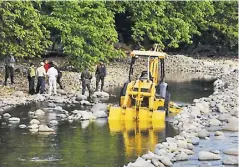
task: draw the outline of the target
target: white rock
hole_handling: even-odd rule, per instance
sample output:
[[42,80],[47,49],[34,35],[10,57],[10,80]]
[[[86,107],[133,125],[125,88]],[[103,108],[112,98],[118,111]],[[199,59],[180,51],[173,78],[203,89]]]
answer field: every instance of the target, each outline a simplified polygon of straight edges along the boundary
[[208,151],[200,151],[198,157],[199,160],[217,160],[221,159],[220,155],[212,153]]
[[100,111],[96,111],[93,113],[93,117],[94,116],[97,118],[107,118],[108,116],[105,111],[99,110]]
[[182,140],[178,140],[177,143],[178,147],[181,148],[187,148],[187,142]]
[[187,147],[188,149],[193,150],[194,148],[193,144],[189,143],[188,142]]
[[181,153],[176,155],[176,157],[175,157],[177,161],[181,161],[188,160],[189,157],[187,156],[189,155],[183,152],[181,152]]
[[226,153],[224,154],[233,155],[237,155],[238,157],[238,149],[236,148],[232,148],[228,149],[222,152]]
[[54,132],[54,129],[50,128],[46,125],[40,125],[39,128],[39,132]]
[[19,128],[24,129],[26,128],[26,125],[25,124],[21,124],[20,123]]
[[32,119],[30,122],[31,126],[32,124],[36,124],[39,125],[40,123],[40,121],[36,119]]
[[9,117],[9,121],[8,119],[9,123],[13,124],[17,124],[20,123],[20,118],[15,117],[11,117],[10,119]]
[[18,97],[24,97],[25,96],[23,92],[21,91],[16,91],[11,95]]
[[224,159],[223,160],[222,164],[225,165],[238,165],[238,157],[227,157]]
[[231,117],[233,118],[228,119],[228,123],[223,129],[223,130],[232,131],[238,131],[238,119],[235,117]]
[[81,111],[81,120],[89,120],[90,119],[90,115],[89,112],[85,111]]
[[225,113],[224,113],[220,115],[219,114],[218,120],[223,121],[227,120],[233,117],[229,114]]
[[216,106],[218,110],[218,112],[223,113],[227,113],[228,111],[221,105],[223,104],[217,104]]
[[28,130],[32,133],[34,133],[38,132],[38,128],[31,128]]
[[39,127],[39,125],[35,124],[33,124],[27,127],[30,129],[38,129]]
[[177,144],[175,143],[169,143],[168,150],[171,152],[173,152],[177,150]]
[[56,105],[53,103],[48,103],[48,107],[54,108]]
[[207,131],[203,129],[202,129],[198,131],[198,137],[204,139],[209,136],[210,136],[210,133]]
[[135,162],[131,164],[131,167],[154,167],[154,165],[149,162],[151,161],[147,161],[140,157],[138,157]]
[[93,96],[100,97],[109,97],[109,94],[106,92],[102,92],[96,91],[98,92],[94,92]]
[[200,109],[194,106],[192,106],[191,111],[192,111],[191,114],[192,116],[196,117],[200,115],[201,113],[200,114]]
[[58,121],[56,120],[52,120],[48,123],[52,126],[54,126],[58,125]]
[[238,117],[239,112],[239,108],[237,107],[233,109],[230,111],[230,113],[233,117],[234,116]]
[[58,111],[62,111],[63,110],[61,106],[55,106],[54,110]]
[[81,121],[81,128],[84,129],[88,127],[90,123],[90,121],[88,120],[83,120],[85,121]]
[[8,113],[4,113],[3,116],[6,120],[7,119],[11,117],[12,116]]
[[35,111],[34,114],[35,116],[40,117],[45,115],[45,112],[43,110],[39,109]]
[[218,119],[214,118],[209,120],[209,124],[212,126],[217,126],[221,125],[221,123]]
[[214,135],[217,136],[223,136],[225,134],[221,131],[216,131]]
[[183,148],[179,149],[179,151],[183,152],[189,155],[193,155],[195,153],[191,150],[187,149],[181,149]]
[[78,94],[76,96],[76,100],[78,101],[87,100],[87,96],[86,95]]
[[83,100],[81,101],[80,102],[81,105],[85,105],[89,106],[92,105],[89,101]]
[[164,165],[168,166],[172,166],[173,164],[168,157],[162,156],[161,155],[160,160]]

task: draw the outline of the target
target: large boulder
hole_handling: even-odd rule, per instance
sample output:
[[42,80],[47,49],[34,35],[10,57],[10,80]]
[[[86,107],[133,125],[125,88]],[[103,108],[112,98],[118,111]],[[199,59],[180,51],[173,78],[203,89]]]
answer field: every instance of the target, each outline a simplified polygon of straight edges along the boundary
[[238,131],[238,119],[235,117],[231,117],[233,118],[228,119],[228,123],[223,129],[223,130],[232,131]]
[[93,115],[97,118],[106,118],[108,116],[106,112],[107,108],[108,108],[106,104],[100,103],[95,104],[91,109],[91,112],[93,112]]
[[76,100],[78,101],[87,100],[87,96],[85,95],[83,95],[78,93],[77,95],[76,93]]
[[199,160],[217,160],[221,159],[220,155],[212,153],[213,152],[205,151],[200,151],[198,157]]
[[175,156],[175,157],[177,161],[181,161],[188,160],[189,157],[188,154],[187,154],[183,152],[180,153]]
[[146,161],[146,160],[140,157],[138,157],[136,161],[134,163],[130,163],[126,166],[129,167],[154,167],[154,166],[150,161]]

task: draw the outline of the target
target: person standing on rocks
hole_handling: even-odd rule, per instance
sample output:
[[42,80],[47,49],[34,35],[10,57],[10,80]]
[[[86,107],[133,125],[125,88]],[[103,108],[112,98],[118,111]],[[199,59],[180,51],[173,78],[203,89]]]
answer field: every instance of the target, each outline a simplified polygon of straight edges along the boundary
[[83,96],[85,94],[86,86],[89,92],[89,100],[91,95],[90,83],[92,78],[92,74],[89,72],[88,68],[84,68],[86,69],[81,73],[82,88],[82,94]]
[[12,84],[14,84],[14,69],[15,59],[13,55],[11,55],[5,59],[5,80],[4,84],[6,87],[7,83],[7,79],[9,78],[10,75],[11,83]]
[[57,69],[55,68],[53,63],[51,61],[50,66],[50,67],[48,71],[47,70],[47,75],[49,78],[49,95],[51,95],[52,89],[52,87],[55,95],[57,94],[56,83],[57,78],[58,74]]
[[62,73],[56,65],[55,67],[58,73],[57,80],[58,85],[59,83],[60,89],[63,89],[62,82],[61,84]]
[[96,91],[98,91],[99,83],[101,80],[101,91],[103,91],[104,83],[104,79],[106,75],[106,67],[103,62],[104,61],[100,61],[100,62],[97,66],[95,74],[96,78]]
[[27,78],[28,76],[29,88],[29,94],[33,95],[34,93],[35,95],[35,87],[34,89],[35,83],[35,68],[33,63],[31,63],[29,68],[28,70],[28,74]]
[[39,89],[40,90],[40,94],[43,94],[45,90],[45,81],[46,71],[44,67],[44,63],[42,61],[40,64],[41,66],[37,68],[36,73],[37,78],[38,76],[38,80],[36,89],[36,93],[39,93]]
[[43,60],[44,66],[44,67],[46,71],[47,72],[50,67],[50,62],[49,64],[47,59],[45,59]]

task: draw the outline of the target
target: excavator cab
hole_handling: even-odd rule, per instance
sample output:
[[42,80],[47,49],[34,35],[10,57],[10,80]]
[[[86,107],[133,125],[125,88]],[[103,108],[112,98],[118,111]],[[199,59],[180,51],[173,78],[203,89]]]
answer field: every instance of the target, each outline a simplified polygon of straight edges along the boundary
[[[121,92],[119,107],[110,106],[109,117],[109,121],[136,121],[150,121],[153,125],[157,126],[160,121],[165,121],[165,116],[167,111],[179,112],[180,108],[166,98],[166,93],[167,85],[163,82],[165,77],[164,64],[166,54],[162,52],[152,51],[143,51],[135,50],[131,52],[131,61],[129,73],[129,79],[124,85]],[[133,68],[137,58],[147,58],[147,70],[142,71],[140,77],[133,81],[131,77],[133,73]],[[161,90],[158,93],[158,88]]]

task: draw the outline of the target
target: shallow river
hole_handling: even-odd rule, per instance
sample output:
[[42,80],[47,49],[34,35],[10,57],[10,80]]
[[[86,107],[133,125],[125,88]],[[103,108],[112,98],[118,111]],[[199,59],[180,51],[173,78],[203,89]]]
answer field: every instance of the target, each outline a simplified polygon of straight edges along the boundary
[[[176,135],[177,131],[173,129],[171,125],[166,122],[165,128],[155,131],[152,129],[142,130],[138,125],[136,129],[127,130],[124,128],[117,132],[109,128],[109,125],[106,119],[99,119],[94,122],[84,121],[70,124],[66,123],[61,124],[58,126],[55,134],[48,135],[38,134],[32,134],[26,129],[21,129],[13,127],[10,128],[6,125],[0,125],[0,167],[23,167],[32,166],[36,167],[40,166],[44,167],[51,166],[51,167],[56,166],[73,167],[77,166],[82,167],[115,167],[122,166],[131,161],[135,161],[138,155],[141,155],[149,150],[154,151],[155,144],[164,141],[166,137]],[[209,96],[213,91],[212,81],[199,80],[195,80],[188,82],[178,82],[168,81],[173,100],[180,103],[191,103],[193,99],[203,97]],[[39,108],[45,107],[47,104],[41,103],[24,106],[20,106],[8,112],[14,116],[21,117],[21,123],[28,124],[30,118],[28,116],[28,111],[33,111]],[[107,91],[108,93],[118,95],[120,90],[119,88],[112,88]],[[66,110],[70,111],[80,107],[81,106],[63,106]],[[111,97],[108,103],[118,103],[118,96],[116,97]]]

